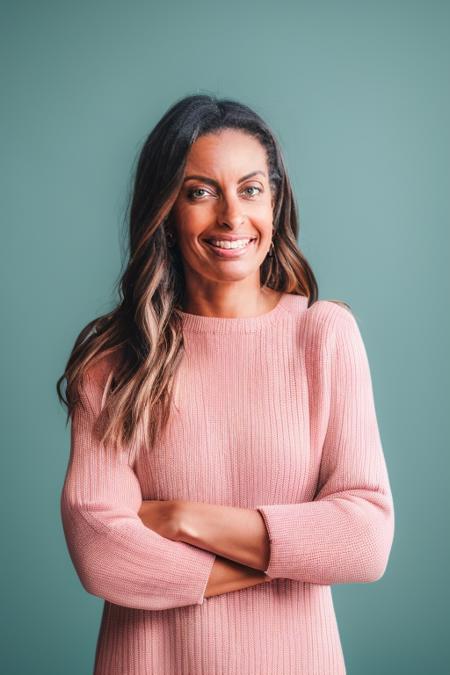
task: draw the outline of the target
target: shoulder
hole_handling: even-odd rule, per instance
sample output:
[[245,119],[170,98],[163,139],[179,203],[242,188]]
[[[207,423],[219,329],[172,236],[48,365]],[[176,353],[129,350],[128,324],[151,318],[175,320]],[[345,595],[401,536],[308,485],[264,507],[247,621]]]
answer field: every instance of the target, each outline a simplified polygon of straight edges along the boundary
[[110,374],[114,372],[116,359],[110,354],[102,356],[89,365],[86,371],[86,377],[94,383],[101,387],[105,386],[107,380]]
[[347,304],[329,300],[317,300],[303,311],[299,316],[298,331],[298,343],[303,355],[305,366],[312,379],[325,377],[325,373],[329,374],[333,373],[335,378],[342,378],[345,387],[349,387],[352,381],[366,382],[370,377],[368,358],[365,346],[355,314]]
[[363,373],[367,376],[369,372],[368,356],[364,339],[356,316],[348,305],[333,301],[323,300],[315,303],[307,310],[309,325],[312,329],[306,331],[312,338],[306,341],[310,344],[311,354],[321,362],[334,363],[340,368],[344,369],[346,378],[351,373]]
[[112,354],[110,353],[101,356],[88,365],[84,373],[82,387],[86,386],[88,388],[95,391],[99,394],[103,394],[108,386],[109,387],[117,370],[119,357],[117,353]]
[[[98,416],[104,406],[109,389],[117,364],[117,357],[110,354],[106,354],[92,360],[77,377],[74,386],[75,395],[73,413],[77,410],[83,411]],[[77,406],[81,403],[81,409]]]
[[317,300],[308,306],[308,300],[307,296],[296,294],[287,294],[284,306],[287,311],[294,319],[301,331],[305,331],[310,335],[318,339],[332,334],[342,328],[348,327],[352,328],[356,328],[356,319],[351,307],[345,301],[339,300]]
[[341,319],[345,321],[349,315],[353,317],[353,313],[351,307],[343,301],[333,300],[327,300],[317,300],[307,308],[307,315],[310,320],[322,321],[339,320]]
[[308,363],[322,367],[330,363],[337,357],[340,361],[351,358],[366,358],[365,346],[356,316],[349,305],[343,301],[325,300],[317,300],[308,307],[307,303],[303,302],[303,310],[296,313],[297,331],[299,345],[304,352]]
[[356,318],[350,306],[346,303],[342,301],[326,300],[317,300],[307,308],[303,315],[303,320],[306,332],[316,339],[321,341],[334,340],[335,336],[343,331],[353,330],[357,329],[357,323]]

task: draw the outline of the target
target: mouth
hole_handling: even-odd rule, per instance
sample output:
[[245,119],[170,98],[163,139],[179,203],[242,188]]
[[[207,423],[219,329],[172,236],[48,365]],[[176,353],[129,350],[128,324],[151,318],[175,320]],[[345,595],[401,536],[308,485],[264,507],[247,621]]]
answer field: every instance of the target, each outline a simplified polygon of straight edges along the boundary
[[257,237],[255,237],[248,240],[248,241],[245,245],[237,246],[233,248],[229,247],[227,248],[214,245],[211,240],[204,240],[206,247],[211,251],[217,256],[221,258],[233,258],[240,257],[245,254],[250,250],[254,248]]

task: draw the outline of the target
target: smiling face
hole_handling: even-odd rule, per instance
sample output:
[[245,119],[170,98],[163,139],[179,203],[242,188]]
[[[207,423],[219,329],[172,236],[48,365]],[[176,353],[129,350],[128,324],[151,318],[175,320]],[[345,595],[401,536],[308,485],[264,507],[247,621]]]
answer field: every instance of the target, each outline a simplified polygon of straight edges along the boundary
[[[201,137],[192,145],[187,159],[184,182],[173,208],[174,234],[182,257],[187,287],[193,294],[202,286],[204,295],[209,295],[208,287],[214,288],[218,284],[247,280],[246,287],[253,286],[259,288],[260,268],[270,248],[273,231],[273,199],[268,178],[268,169],[265,149],[256,138],[238,130],[226,129],[217,134],[208,134]],[[228,239],[253,239],[244,249],[216,248],[206,240]]]

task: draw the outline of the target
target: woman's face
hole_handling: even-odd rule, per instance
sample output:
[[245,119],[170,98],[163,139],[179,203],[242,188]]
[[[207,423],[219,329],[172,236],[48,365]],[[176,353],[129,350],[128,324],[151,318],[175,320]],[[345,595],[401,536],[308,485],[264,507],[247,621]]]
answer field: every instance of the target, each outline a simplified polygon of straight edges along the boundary
[[[265,149],[255,138],[238,130],[226,129],[217,134],[208,134],[201,137],[192,145],[187,159],[184,182],[173,208],[174,234],[182,256],[188,286],[211,282],[237,281],[254,276],[255,286],[259,288],[260,268],[270,248],[273,230],[273,197],[270,190]],[[216,248],[206,240],[228,238],[253,239],[245,248],[231,249]]]

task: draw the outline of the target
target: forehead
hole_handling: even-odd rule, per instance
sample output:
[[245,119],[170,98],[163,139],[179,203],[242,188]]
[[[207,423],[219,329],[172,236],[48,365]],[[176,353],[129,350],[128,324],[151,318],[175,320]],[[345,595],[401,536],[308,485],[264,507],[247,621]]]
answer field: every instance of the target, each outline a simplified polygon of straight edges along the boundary
[[211,171],[243,174],[259,168],[266,171],[266,156],[265,149],[257,139],[250,135],[238,130],[227,129],[215,134],[207,134],[198,138],[192,146],[188,154],[185,173]]

